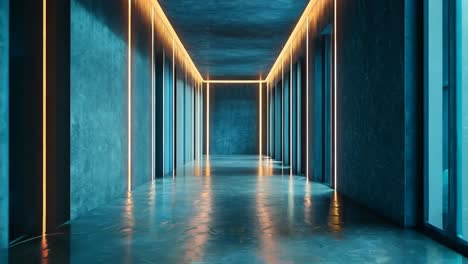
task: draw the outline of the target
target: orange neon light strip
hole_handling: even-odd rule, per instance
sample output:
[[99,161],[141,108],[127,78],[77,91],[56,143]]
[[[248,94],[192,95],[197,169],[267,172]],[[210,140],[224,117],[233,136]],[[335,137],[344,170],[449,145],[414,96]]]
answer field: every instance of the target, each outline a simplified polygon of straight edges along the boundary
[[259,152],[260,158],[261,160],[262,152],[262,84],[261,82],[257,82],[259,83],[259,120]]
[[132,89],[131,85],[132,79],[131,71],[132,69],[131,65],[132,63],[132,54],[131,56],[132,43],[131,39],[132,37],[132,33],[131,29],[132,25],[132,10],[131,6],[132,4],[132,0],[128,0],[128,114],[128,143],[128,173],[127,177],[128,183],[128,192],[131,192],[132,182],[132,139],[131,141],[132,135],[132,125],[131,127],[132,119]]
[[155,177],[155,76],[154,71],[155,73],[154,56],[154,8],[152,8],[151,13],[151,31],[152,29],[151,35],[152,39],[151,40],[151,75],[152,80],[151,89],[151,102],[152,100],[151,109],[151,136],[152,140],[151,149],[151,178],[154,183]]
[[172,38],[173,42],[173,47],[175,46],[181,54],[181,56],[187,60],[188,66],[192,75],[199,80],[203,81],[203,77],[202,77],[194,63],[178,36],[157,0],[151,0],[155,11],[156,16],[160,18],[162,23]]
[[337,189],[337,135],[337,2],[338,1],[334,0],[334,112],[334,166],[334,185],[336,191]]
[[43,83],[42,100],[42,116],[43,120],[42,129],[42,188],[42,234],[45,235],[47,230],[47,206],[46,202],[47,188],[47,0],[43,0],[43,22],[43,44],[42,51],[43,55],[42,62],[42,79]]
[[165,174],[165,156],[165,137],[166,131],[165,133],[166,126],[165,124],[166,120],[164,112],[165,112],[165,91],[166,87],[165,72],[165,57],[166,57],[165,53],[165,49],[163,49],[162,78],[163,87],[162,90],[162,120],[163,118],[162,127],[162,148],[163,156],[162,154],[163,163],[162,167],[163,177]]
[[300,35],[302,27],[307,20],[307,16],[310,14],[314,7],[319,1],[317,0],[313,1],[311,0],[305,9],[294,29],[284,46],[284,47],[277,58],[265,80],[268,81],[272,81],[275,76],[274,76],[277,71],[282,64],[282,60],[283,60],[285,56],[287,56],[289,50],[288,50],[293,44],[293,40]]
[[221,84],[251,84],[264,83],[267,81],[265,80],[207,80],[202,82],[205,82],[203,83]]
[[306,178],[308,181],[309,177],[309,18],[307,15],[306,26]]
[[270,116],[269,111],[269,85],[267,82],[266,87],[266,96],[267,100],[266,105],[266,123],[267,121],[266,128],[266,135],[267,137],[266,142],[266,146],[267,152],[266,150],[266,155],[269,156],[269,130],[269,120]]
[[207,82],[207,110],[206,117],[207,115],[206,126],[206,133],[207,137],[206,141],[206,155],[209,156],[210,144],[210,116],[209,112],[210,108],[210,82]]

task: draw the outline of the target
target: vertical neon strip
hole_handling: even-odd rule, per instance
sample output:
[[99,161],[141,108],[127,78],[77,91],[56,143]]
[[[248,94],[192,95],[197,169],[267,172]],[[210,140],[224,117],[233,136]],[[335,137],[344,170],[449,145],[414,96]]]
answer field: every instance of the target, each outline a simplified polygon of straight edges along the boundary
[[42,234],[45,235],[47,230],[46,217],[47,219],[47,206],[46,202],[47,184],[47,0],[43,0],[43,7],[42,13],[43,19],[43,29],[42,27],[43,32],[42,63],[42,80],[43,84],[42,99],[42,116],[43,120],[42,129],[42,188]]
[[307,15],[306,24],[306,178],[308,181],[309,177],[309,18]]
[[202,143],[201,132],[202,127],[201,120],[201,112],[202,108],[201,101],[202,91],[202,87],[203,83],[199,81],[198,86],[198,95],[197,99],[198,103],[198,113],[197,111],[198,119],[198,137],[197,135],[198,143],[198,159],[201,159],[201,141]]
[[203,151],[202,152],[203,138],[203,97],[203,82],[201,82],[200,85],[199,104],[199,128],[200,132],[199,139],[199,157],[201,160]]
[[175,67],[175,50],[174,37],[172,40],[172,92],[172,158],[173,156],[172,165],[172,173],[174,178],[175,176],[175,159],[176,155],[175,142],[175,135],[176,137],[175,130],[175,84],[176,80]]
[[201,159],[202,155],[202,133],[202,108],[203,110],[202,102],[202,98],[203,90],[202,92],[203,87],[203,83],[201,81],[199,84],[199,93],[198,97],[199,107],[198,111],[199,119],[199,136],[198,134],[199,146],[198,150],[199,152],[199,159]]
[[262,154],[262,87],[261,78],[260,76],[259,87],[259,154],[261,160]]
[[337,189],[337,135],[337,2],[338,1],[334,0],[334,147],[334,185],[336,191]]
[[266,123],[267,121],[266,128],[266,135],[267,137],[266,142],[266,149],[267,147],[266,155],[269,156],[269,116],[270,118],[269,109],[269,84],[267,81],[266,86],[266,100],[267,98],[266,107]]
[[289,89],[289,156],[290,174],[292,175],[293,168],[292,170],[293,165],[292,148],[293,150],[292,139],[292,109],[293,85],[293,81],[292,77],[293,73],[292,64],[293,66],[292,57],[292,46],[290,46],[290,70]]
[[152,39],[151,40],[151,76],[152,80],[151,85],[151,136],[152,140],[151,145],[151,176],[153,183],[155,179],[155,77],[154,72],[155,68],[154,63],[154,7],[152,7],[151,14],[151,31],[152,29],[151,35]]
[[196,95],[195,99],[196,105],[196,149],[197,161],[199,158],[199,138],[200,132],[199,121],[200,123],[199,116],[199,92],[200,84],[201,83],[197,82]]
[[131,53],[132,46],[131,39],[131,35],[132,19],[131,10],[132,0],[128,0],[128,114],[128,128],[127,126],[128,132],[128,161],[127,159],[128,165],[128,173],[127,177],[128,183],[128,192],[131,192],[132,178],[131,180],[132,174],[131,176],[132,164],[132,146],[131,142],[132,134],[131,124],[132,120],[132,115],[131,111],[132,105],[132,101],[131,80],[132,82],[131,69],[132,60]]
[[206,141],[206,153],[207,157],[209,156],[210,144],[210,116],[209,112],[210,108],[210,84],[211,83],[207,82],[207,105],[206,109],[207,113],[206,114],[207,118],[206,123],[206,136],[207,134]]

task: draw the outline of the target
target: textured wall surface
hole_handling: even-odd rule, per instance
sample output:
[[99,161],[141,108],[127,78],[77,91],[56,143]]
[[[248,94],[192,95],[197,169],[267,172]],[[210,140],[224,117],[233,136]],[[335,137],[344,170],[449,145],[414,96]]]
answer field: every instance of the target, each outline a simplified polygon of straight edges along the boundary
[[185,126],[185,100],[184,102],[185,94],[185,77],[184,71],[176,71],[177,80],[176,81],[176,105],[175,103],[176,111],[176,169],[184,164],[185,154],[185,132],[184,134]]
[[403,212],[404,182],[404,87],[403,83],[404,27],[404,1],[367,1],[361,6],[352,1],[343,2],[340,8],[339,20],[340,32],[338,39],[340,56],[338,55],[340,66],[338,70],[341,105],[339,130],[341,134],[339,148],[341,156],[339,189],[346,195],[396,221],[401,221]]
[[151,84],[151,26],[144,20],[144,16],[139,9],[133,8],[132,25],[132,90],[132,176],[132,183],[133,187],[143,184],[151,179]]
[[195,135],[194,120],[195,109],[194,100],[194,88],[192,84],[190,79],[188,79],[185,88],[185,96],[184,101],[185,109],[184,107],[185,114],[185,118],[184,122],[185,126],[185,163],[194,159],[194,143],[195,145],[194,139]]
[[414,142],[407,141],[406,123],[416,123],[416,116],[405,116],[405,112],[415,107],[413,99],[404,97],[417,87],[413,84],[406,86],[405,71],[411,72],[413,65],[404,58],[412,54],[405,54],[405,31],[405,23],[417,19],[414,15],[405,20],[405,2],[413,2],[401,0],[397,1],[386,0],[384,1],[363,1],[360,5],[354,1],[341,1],[338,12],[338,60],[339,136],[338,150],[339,154],[339,176],[338,189],[344,194],[400,224],[411,224],[405,217],[413,200],[404,198],[415,194],[414,183],[407,184],[408,180],[416,176],[405,169],[405,151],[414,150]]
[[9,141],[9,128],[8,124],[9,120],[9,77],[8,79],[9,71],[9,64],[8,66],[9,58],[9,0],[0,1],[0,249],[5,248],[8,244],[8,221],[9,185],[9,171],[8,167],[9,161],[8,157]]
[[217,85],[210,87],[210,154],[215,155],[248,154],[258,154],[258,85],[230,85]]
[[[104,1],[78,0],[73,0],[71,7],[71,217],[74,218],[102,204],[111,198],[123,194],[127,187],[127,109],[127,44],[122,36],[126,29],[126,22],[124,18],[119,23],[117,16],[125,17],[126,7],[123,0],[112,9],[108,9]],[[116,19],[111,18],[116,15]]]

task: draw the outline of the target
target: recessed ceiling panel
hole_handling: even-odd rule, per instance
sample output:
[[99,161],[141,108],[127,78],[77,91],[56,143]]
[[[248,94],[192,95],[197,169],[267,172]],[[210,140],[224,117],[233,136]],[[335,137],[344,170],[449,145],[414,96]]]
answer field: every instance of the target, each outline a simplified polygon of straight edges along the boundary
[[161,5],[199,70],[205,78],[208,74],[211,79],[232,78],[236,79],[243,78],[256,79],[261,74],[266,75],[293,29],[308,2],[307,0],[166,0],[159,0]]

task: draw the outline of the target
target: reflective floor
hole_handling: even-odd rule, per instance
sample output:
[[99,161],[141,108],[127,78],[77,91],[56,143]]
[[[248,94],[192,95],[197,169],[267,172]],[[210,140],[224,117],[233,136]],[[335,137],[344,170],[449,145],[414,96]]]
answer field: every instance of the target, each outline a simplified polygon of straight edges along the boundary
[[11,247],[9,251],[0,253],[0,263],[38,263],[257,263],[468,263],[462,256],[414,231],[401,229],[379,218],[350,202],[337,196],[331,189],[318,183],[308,182],[301,176],[290,176],[288,168],[282,169],[280,164],[267,160],[260,162],[253,156],[212,157],[209,162],[194,163],[178,171],[175,180],[171,177],[157,180],[152,184],[138,188],[129,196],[109,203],[72,222],[61,231],[44,239],[38,238]]

